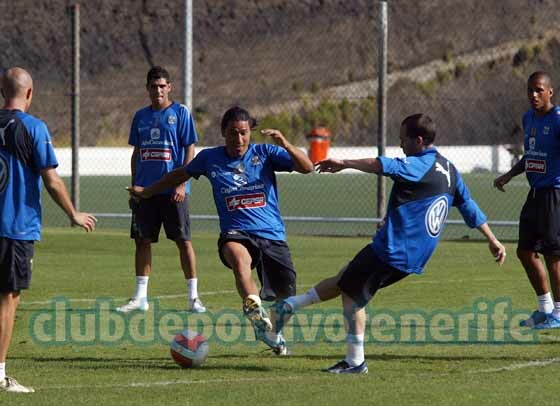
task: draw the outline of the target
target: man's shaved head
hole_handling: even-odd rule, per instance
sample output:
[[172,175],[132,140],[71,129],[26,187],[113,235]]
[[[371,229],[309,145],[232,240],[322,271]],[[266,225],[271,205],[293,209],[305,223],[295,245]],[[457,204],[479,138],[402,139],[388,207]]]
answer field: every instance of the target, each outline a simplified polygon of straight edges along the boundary
[[552,87],[552,81],[548,73],[541,71],[536,71],[529,76],[528,81],[529,84],[532,83],[537,80],[542,80],[544,85],[548,87]]
[[25,97],[28,90],[33,88],[33,82],[30,74],[22,68],[14,67],[5,71],[2,77],[0,86],[2,90],[2,93],[5,99],[11,99]]

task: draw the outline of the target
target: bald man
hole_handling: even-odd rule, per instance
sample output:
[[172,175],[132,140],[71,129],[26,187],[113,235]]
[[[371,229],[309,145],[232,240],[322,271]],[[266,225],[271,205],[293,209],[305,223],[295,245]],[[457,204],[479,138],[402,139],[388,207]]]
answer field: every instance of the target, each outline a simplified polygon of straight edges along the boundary
[[21,385],[14,379],[6,375],[6,358],[13,330],[16,310],[19,303],[21,290],[29,288],[30,283],[34,241],[40,240],[41,232],[41,180],[54,200],[67,215],[73,224],[77,225],[88,231],[94,231],[96,220],[91,214],[76,211],[71,202],[63,182],[58,175],[55,169],[58,165],[48,129],[44,122],[26,113],[31,105],[33,93],[33,82],[29,73],[21,68],[13,67],[3,73],[0,83],[1,93],[5,102],[0,112],[0,305],[0,391],[27,393],[35,391],[31,388]]
[[[514,177],[524,172],[531,188],[520,215],[517,255],[524,268],[537,297],[537,308],[529,318],[521,322],[521,326],[530,327],[537,329],[551,329],[560,328],[560,107],[553,105],[552,98],[554,93],[551,78],[547,73],[538,71],[530,75],[527,82],[527,95],[531,108],[523,117],[524,141],[524,156],[510,171],[495,179],[494,186],[503,192],[506,184]],[[550,282],[550,290],[547,282],[547,269]],[[541,261],[540,254],[544,257],[545,264]]]

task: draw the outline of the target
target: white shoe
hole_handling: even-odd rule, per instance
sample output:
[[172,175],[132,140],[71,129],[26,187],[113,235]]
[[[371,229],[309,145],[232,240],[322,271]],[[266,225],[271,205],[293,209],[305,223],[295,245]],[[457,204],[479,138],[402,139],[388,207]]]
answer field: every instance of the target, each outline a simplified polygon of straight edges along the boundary
[[137,310],[143,311],[147,311],[149,308],[149,304],[147,300],[147,298],[138,299],[134,298],[131,298],[128,303],[115,309],[118,312],[126,313]]
[[36,391],[34,389],[30,387],[26,387],[20,384],[13,378],[9,377],[5,377],[5,379],[0,381],[0,391],[12,392],[19,393],[32,393]]
[[250,295],[245,298],[243,305],[243,310],[244,314],[250,321],[253,326],[256,330],[260,330],[260,333],[264,334],[265,331],[272,331],[272,324],[265,309],[262,307],[260,298],[255,295]]
[[198,297],[191,300],[187,309],[187,311],[189,311],[195,313],[204,313],[206,312],[206,308]]

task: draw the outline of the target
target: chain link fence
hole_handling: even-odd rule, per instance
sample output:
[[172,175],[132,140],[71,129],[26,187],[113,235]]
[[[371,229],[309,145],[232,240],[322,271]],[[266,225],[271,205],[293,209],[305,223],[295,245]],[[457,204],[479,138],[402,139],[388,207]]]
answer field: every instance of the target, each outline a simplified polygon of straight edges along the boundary
[[[438,127],[437,146],[459,167],[476,200],[491,220],[510,224],[494,228],[500,238],[516,238],[516,221],[528,187],[522,176],[509,183],[506,195],[491,188],[496,173],[505,171],[522,153],[521,115],[528,107],[525,94],[526,78],[533,70],[549,70],[555,84],[560,82],[560,71],[554,63],[560,56],[560,10],[554,0],[433,0],[420,2],[389,0],[388,85],[388,156],[400,155],[398,136],[400,121],[407,115],[423,111],[433,117]],[[283,0],[194,0],[193,109],[202,147],[222,144],[219,126],[221,114],[233,104],[243,104],[258,118],[261,127],[277,127],[296,145],[308,149],[306,135],[316,126],[326,126],[332,134],[329,155],[343,158],[377,156],[377,52],[379,44],[379,0],[312,0],[299,2]],[[182,101],[184,0],[140,1],[86,1],[80,5],[81,77],[81,209],[100,214],[99,228],[125,228],[129,227],[127,196],[123,186],[128,186],[131,148],[126,145],[133,112],[148,104],[144,78],[151,65],[162,65],[171,71],[175,100]],[[42,1],[21,0],[0,3],[0,49],[0,68],[18,65],[30,69],[35,80],[35,97],[31,112],[48,122],[61,163],[59,173],[69,175],[71,84],[71,0]],[[376,176],[348,172],[340,174],[279,175],[280,202],[290,233],[370,235],[375,231]],[[194,230],[219,230],[207,180],[193,181],[191,199]],[[478,234],[459,224],[459,213],[453,213],[446,238],[474,238]],[[67,224],[64,215],[45,197],[44,224],[50,226]],[[264,142],[255,132],[254,142]]]

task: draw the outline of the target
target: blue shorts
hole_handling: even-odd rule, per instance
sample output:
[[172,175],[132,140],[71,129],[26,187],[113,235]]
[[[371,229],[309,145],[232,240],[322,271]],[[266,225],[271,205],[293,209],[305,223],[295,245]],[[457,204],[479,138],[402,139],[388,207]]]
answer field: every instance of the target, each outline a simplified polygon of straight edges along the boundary
[[233,230],[221,234],[218,242],[219,254],[221,261],[226,267],[231,268],[225,259],[222,253],[222,248],[225,243],[229,241],[234,241],[238,242],[246,247],[251,256],[252,260],[251,268],[256,268],[261,286],[260,296],[263,300],[272,301],[285,298],[296,294],[296,272],[291,257],[289,247],[285,241],[270,240],[253,235],[242,231]]
[[147,199],[142,199],[137,201],[131,200],[132,217],[130,237],[134,239],[149,239],[153,243],[158,242],[161,225],[163,224],[167,238],[174,241],[180,240],[191,241],[191,236],[189,210],[189,202],[188,195],[186,195],[184,201],[179,203],[171,201],[170,195],[157,195]]
[[29,288],[32,274],[32,260],[34,252],[34,241],[21,240],[17,240],[0,237],[0,292],[4,293],[17,292]]
[[378,290],[394,284],[410,274],[403,272],[380,261],[373,251],[371,244],[368,244],[347,264],[337,284],[343,292],[352,298],[359,307],[364,307],[373,297]]

